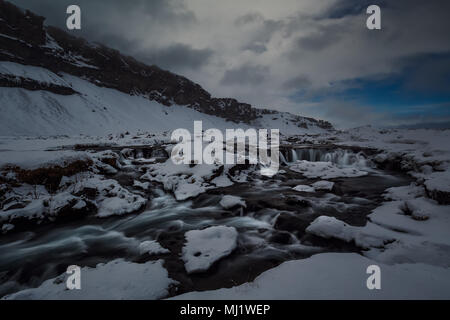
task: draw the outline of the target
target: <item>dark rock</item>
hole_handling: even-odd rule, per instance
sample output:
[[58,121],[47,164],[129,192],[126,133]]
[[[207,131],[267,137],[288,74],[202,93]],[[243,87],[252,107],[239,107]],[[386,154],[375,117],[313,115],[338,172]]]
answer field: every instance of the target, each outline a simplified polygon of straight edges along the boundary
[[279,215],[276,220],[274,226],[275,229],[280,230],[292,232],[296,232],[298,234],[303,234],[305,230],[309,225],[310,223],[309,219],[303,219],[298,216],[291,213],[288,213],[284,212]]
[[269,241],[280,244],[288,244],[292,243],[292,237],[290,233],[285,231],[277,231],[270,237]]

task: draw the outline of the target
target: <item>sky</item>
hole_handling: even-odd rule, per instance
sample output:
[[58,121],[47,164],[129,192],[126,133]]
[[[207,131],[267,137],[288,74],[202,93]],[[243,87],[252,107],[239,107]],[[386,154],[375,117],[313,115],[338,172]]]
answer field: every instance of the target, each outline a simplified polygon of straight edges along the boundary
[[[410,127],[450,127],[450,0],[203,0],[12,0],[15,4],[46,17],[46,24],[60,27],[72,34],[107,45],[148,64],[153,64],[185,76],[203,87],[216,97],[232,97],[257,107],[265,107],[330,121],[338,128],[354,127],[368,124],[385,127],[397,126]],[[66,7],[75,3],[81,7],[81,30],[66,30]],[[368,30],[366,26],[366,9],[371,3],[381,7],[381,30]]]

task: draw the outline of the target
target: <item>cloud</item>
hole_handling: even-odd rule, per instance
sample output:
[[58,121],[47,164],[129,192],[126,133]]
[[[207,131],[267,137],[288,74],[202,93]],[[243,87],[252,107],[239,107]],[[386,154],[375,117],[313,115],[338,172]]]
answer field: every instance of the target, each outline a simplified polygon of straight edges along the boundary
[[222,80],[221,83],[225,85],[230,85],[237,84],[241,85],[252,84],[259,84],[267,79],[269,75],[269,69],[267,66],[253,65],[244,65],[238,68],[232,69],[226,71]]
[[335,19],[339,19],[349,15],[353,16],[355,15],[359,15],[366,12],[367,7],[374,4],[379,6],[384,9],[387,5],[387,0],[376,0],[378,1],[370,0],[338,0],[334,5],[327,8],[319,17],[320,18]]
[[163,68],[181,70],[185,68],[199,68],[208,63],[214,52],[210,49],[197,49],[193,48],[189,45],[179,43],[175,43],[163,48],[155,50],[149,50],[138,55],[143,58],[141,59],[154,64],[155,64]]
[[283,83],[283,88],[288,89],[288,90],[291,89],[302,90],[310,86],[311,84],[311,80],[305,75],[300,75],[290,79]]

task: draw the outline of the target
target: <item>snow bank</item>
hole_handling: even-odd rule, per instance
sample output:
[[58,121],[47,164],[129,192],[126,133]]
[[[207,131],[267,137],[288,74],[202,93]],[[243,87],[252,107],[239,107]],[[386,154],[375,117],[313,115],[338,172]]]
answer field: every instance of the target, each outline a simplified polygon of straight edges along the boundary
[[126,299],[159,299],[168,295],[168,288],[178,282],[169,278],[167,270],[163,266],[163,260],[154,261],[141,264],[128,262],[121,259],[117,259],[105,264],[98,264],[95,268],[85,267],[81,269],[81,290],[67,290],[66,285],[67,274],[63,274],[54,279],[50,279],[44,282],[37,288],[23,290],[5,297],[2,299],[39,300],[55,299],[60,300],[76,300],[109,299],[117,300]]
[[237,247],[237,239],[238,233],[234,227],[220,226],[214,226],[201,230],[192,230],[185,233],[186,243],[182,250],[182,258],[185,263],[185,268],[188,273],[200,272],[208,270],[211,265],[218,260],[230,254]]
[[[279,266],[263,273],[252,282],[231,288],[208,291],[186,293],[172,298],[180,300],[211,299],[225,299],[229,300],[242,299],[262,300],[267,299],[417,299],[450,299],[450,269],[421,264],[411,264],[389,265],[378,263],[355,253],[324,253],[315,255],[310,258],[285,262]],[[381,270],[381,290],[369,290],[365,284],[369,276],[366,272],[368,265],[377,264]]]

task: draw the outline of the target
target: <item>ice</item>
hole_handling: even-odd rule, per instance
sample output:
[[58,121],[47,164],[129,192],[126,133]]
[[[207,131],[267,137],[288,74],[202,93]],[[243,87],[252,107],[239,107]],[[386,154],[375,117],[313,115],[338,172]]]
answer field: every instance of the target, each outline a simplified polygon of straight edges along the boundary
[[163,266],[163,260],[154,261],[141,264],[125,261],[121,259],[117,259],[104,264],[99,264],[94,268],[84,267],[80,270],[81,276],[81,290],[68,290],[66,286],[66,280],[67,276],[65,273],[53,279],[49,279],[36,288],[28,289],[9,295],[3,298],[8,300],[12,299],[23,300],[73,300],[110,299],[114,300],[131,299],[158,299],[163,298],[168,295],[168,288],[177,282],[169,278],[167,270]]
[[220,226],[214,226],[201,230],[192,230],[185,233],[186,243],[182,250],[182,258],[185,263],[185,268],[188,273],[202,272],[208,270],[213,263],[222,258],[229,255],[237,246],[237,239],[238,233],[234,227]]

